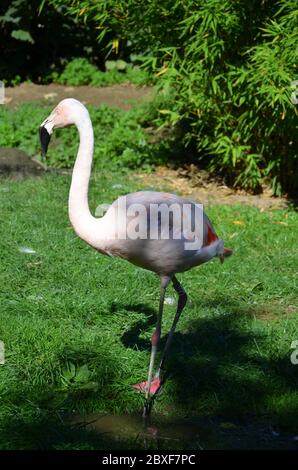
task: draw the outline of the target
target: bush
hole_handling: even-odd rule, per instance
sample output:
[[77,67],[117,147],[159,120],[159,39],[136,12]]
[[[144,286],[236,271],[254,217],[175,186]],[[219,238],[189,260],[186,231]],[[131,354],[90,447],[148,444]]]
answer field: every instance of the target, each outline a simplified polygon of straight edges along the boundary
[[[138,168],[149,169],[153,164],[161,161],[159,154],[159,144],[149,145],[148,134],[145,130],[143,125],[149,113],[148,104],[128,112],[104,106],[97,107],[89,107],[90,115],[93,123],[95,139],[94,160],[94,167],[103,169],[107,167],[122,168]],[[13,147],[23,149],[29,156],[40,158],[40,144],[38,136],[38,130],[41,123],[50,112],[52,108],[33,104],[25,104],[14,110],[0,106],[0,147]],[[61,168],[72,168],[78,148],[78,134],[76,128],[71,128],[55,131],[48,151],[47,162],[50,166]]]
[[298,153],[294,142],[297,131],[297,110],[291,99],[292,90],[291,85],[297,78],[297,61],[298,17],[297,2],[293,0],[268,0],[247,2],[243,0],[182,0],[158,2],[154,0],[145,5],[136,0],[109,0],[93,3],[82,0],[49,0],[55,5],[67,4],[69,14],[99,28],[99,39],[119,53],[128,48],[142,55],[144,65],[155,73],[163,101],[159,123],[165,127],[182,130],[184,142],[196,146],[198,160],[208,163],[209,169],[223,173],[228,183],[255,191],[259,191],[264,180],[269,180],[276,195],[282,191],[298,192]]
[[94,77],[98,72],[97,67],[89,63],[87,59],[81,58],[77,58],[68,63],[63,71],[60,76],[57,76],[56,81],[59,83],[72,86],[87,85],[91,83]]
[[105,72],[100,71],[96,66],[92,64],[85,58],[76,58],[69,62],[60,76],[56,73],[51,76],[55,82],[71,86],[85,85],[104,86],[128,82],[140,86],[150,83],[151,77],[149,73],[131,64],[128,64],[124,61],[107,61],[106,64],[107,71]]
[[297,147],[293,145],[294,137],[297,132],[297,111],[291,100],[291,84],[297,77],[296,65],[297,59],[296,52],[298,11],[293,2],[283,1],[279,10],[275,12],[270,21],[263,20],[272,6],[271,13],[280,2],[263,2],[267,8],[253,13],[246,3],[238,2],[213,0],[203,3],[198,10],[188,15],[179,25],[181,37],[185,38],[180,48],[167,49],[168,61],[164,65],[164,72],[160,80],[160,87],[165,91],[163,118],[166,125],[183,125],[187,130],[184,137],[186,141],[195,141],[199,158],[209,161],[209,168],[224,174],[228,183],[258,191],[264,179],[270,179],[274,192],[278,195],[283,188],[291,192],[298,191],[297,165],[298,159]]

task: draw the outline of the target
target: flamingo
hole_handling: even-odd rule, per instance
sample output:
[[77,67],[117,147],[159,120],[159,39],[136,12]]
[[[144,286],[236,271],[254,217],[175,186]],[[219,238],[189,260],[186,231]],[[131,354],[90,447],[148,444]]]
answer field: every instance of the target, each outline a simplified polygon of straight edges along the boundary
[[[218,237],[209,219],[203,210],[197,210],[199,206],[194,202],[169,193],[149,191],[131,193],[114,201],[102,218],[96,218],[91,214],[88,203],[88,189],[92,165],[94,140],[92,123],[87,109],[82,103],[70,97],[61,101],[41,125],[39,130],[43,158],[45,158],[51,135],[54,129],[75,125],[79,133],[79,147],[74,166],[69,196],[69,217],[75,233],[88,244],[104,255],[120,257],[138,266],[156,273],[160,280],[160,298],[156,326],[151,339],[151,353],[147,380],[132,387],[145,394],[143,417],[147,418],[150,414],[154,399],[160,392],[165,381],[165,364],[176,327],[187,300],[187,294],[175,275],[190,269],[217,257],[223,262],[233,251],[224,247],[223,240]],[[166,289],[171,281],[178,296],[177,308],[156,373],[153,377],[156,355],[161,333],[163,309]],[[168,209],[174,206],[182,211],[184,206],[190,208],[187,214],[183,214],[183,219],[193,226],[197,219],[201,222],[194,230],[182,231],[181,220],[177,222],[173,214],[168,219],[167,223],[158,210],[156,218],[148,217],[152,206]],[[138,230],[133,231],[133,236],[129,233],[129,225],[139,229],[142,222],[145,229],[145,236],[138,236]],[[138,209],[138,224],[133,223],[136,212],[131,211],[136,205]],[[202,240],[199,244],[186,248],[186,243],[196,243]],[[156,236],[152,237],[152,229]],[[164,232],[169,235],[163,237]]]

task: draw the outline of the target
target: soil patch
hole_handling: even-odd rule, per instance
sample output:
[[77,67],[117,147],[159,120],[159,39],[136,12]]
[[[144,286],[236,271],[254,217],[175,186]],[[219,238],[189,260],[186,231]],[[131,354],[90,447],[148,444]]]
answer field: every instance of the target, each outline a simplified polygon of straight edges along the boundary
[[288,203],[287,198],[274,197],[269,187],[263,187],[263,193],[255,195],[248,193],[243,190],[237,190],[230,188],[219,180],[212,179],[207,171],[196,168],[193,172],[182,169],[173,169],[166,167],[157,167],[155,171],[151,174],[141,173],[134,175],[142,181],[142,186],[164,191],[173,192],[192,199],[205,205],[220,204],[243,204],[258,207],[261,211],[265,210],[282,209],[287,207]]
[[107,87],[103,87],[81,86],[73,87],[54,84],[44,85],[38,85],[31,83],[24,83],[19,86],[13,87],[7,87],[5,90],[5,104],[14,107],[26,102],[38,102],[46,104],[52,104],[57,103],[63,99],[68,98],[76,98],[85,104],[100,105],[104,104],[108,106],[120,108],[124,110],[130,110],[134,103],[145,99],[149,99],[152,94],[152,87],[138,87],[128,84],[115,85]]

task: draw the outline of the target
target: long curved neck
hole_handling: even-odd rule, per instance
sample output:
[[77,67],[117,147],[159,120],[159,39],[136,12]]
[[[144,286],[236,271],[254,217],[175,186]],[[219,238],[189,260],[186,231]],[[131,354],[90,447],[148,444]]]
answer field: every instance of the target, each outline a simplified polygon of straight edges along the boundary
[[196,255],[195,255],[193,260],[194,266],[197,265],[207,262],[214,257],[217,256],[218,248],[219,243],[223,243],[219,239],[215,241],[208,245],[202,246],[200,250],[199,249]]
[[208,261],[217,255],[218,240],[215,240],[217,241],[211,243],[210,245],[204,247],[203,246],[201,250],[202,256],[204,259],[204,260]]
[[88,201],[88,190],[92,164],[93,156],[93,143],[94,141],[92,124],[88,113],[83,113],[77,120],[76,125],[78,129],[80,137],[80,142],[78,152],[73,171],[70,191],[69,196],[69,218],[74,229],[78,236],[88,243],[92,244],[93,238],[96,234],[96,223],[97,219],[93,217],[90,211]]

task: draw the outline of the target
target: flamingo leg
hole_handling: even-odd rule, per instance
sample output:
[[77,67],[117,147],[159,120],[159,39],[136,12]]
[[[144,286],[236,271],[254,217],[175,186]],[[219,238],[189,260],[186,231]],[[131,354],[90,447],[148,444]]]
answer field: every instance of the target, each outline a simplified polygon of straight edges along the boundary
[[173,280],[173,286],[179,296],[177,309],[166,343],[162,356],[158,371],[155,378],[160,378],[160,376],[164,370],[164,366],[173,338],[174,333],[178,322],[182,312],[186,304],[187,300],[187,295],[185,291],[175,276],[174,275]]
[[156,327],[151,339],[151,354],[149,367],[148,372],[148,379],[146,384],[145,395],[145,403],[143,413],[143,417],[146,418],[150,413],[152,402],[150,398],[150,392],[152,380],[153,371],[155,360],[158,344],[161,334],[162,317],[163,311],[165,293],[166,287],[161,282],[159,309],[157,320]]

